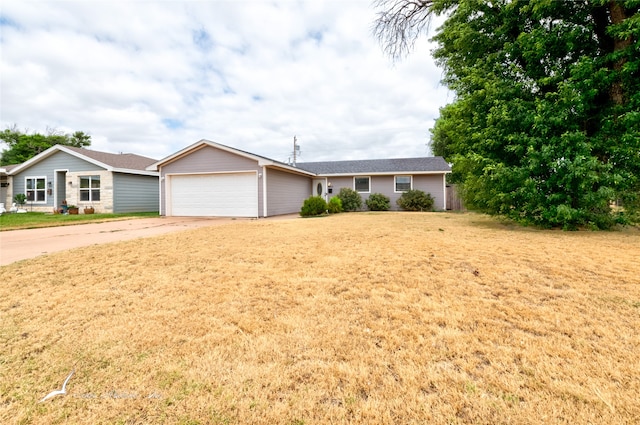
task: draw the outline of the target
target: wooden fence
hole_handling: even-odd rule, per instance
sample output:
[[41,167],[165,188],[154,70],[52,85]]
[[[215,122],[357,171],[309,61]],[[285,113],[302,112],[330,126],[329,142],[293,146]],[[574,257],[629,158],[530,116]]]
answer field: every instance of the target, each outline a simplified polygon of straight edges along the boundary
[[466,211],[462,201],[458,193],[456,185],[446,185],[446,194],[447,200],[446,202],[447,210],[458,211]]

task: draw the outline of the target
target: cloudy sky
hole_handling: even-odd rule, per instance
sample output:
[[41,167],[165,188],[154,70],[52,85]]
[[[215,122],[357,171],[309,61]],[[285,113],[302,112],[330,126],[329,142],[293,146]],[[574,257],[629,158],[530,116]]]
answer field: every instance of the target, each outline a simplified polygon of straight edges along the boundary
[[454,98],[439,82],[443,73],[431,60],[432,46],[425,35],[410,57],[394,65],[371,34],[376,12],[370,0],[202,0],[198,1],[166,0],[3,0],[0,10],[0,91],[2,129],[16,125],[21,130],[44,133],[50,127],[65,132],[80,130],[92,135],[92,149],[109,152],[131,152],[160,159],[203,138],[286,162],[292,155],[294,134],[301,149],[300,161],[412,157],[428,155],[429,132],[441,107]]

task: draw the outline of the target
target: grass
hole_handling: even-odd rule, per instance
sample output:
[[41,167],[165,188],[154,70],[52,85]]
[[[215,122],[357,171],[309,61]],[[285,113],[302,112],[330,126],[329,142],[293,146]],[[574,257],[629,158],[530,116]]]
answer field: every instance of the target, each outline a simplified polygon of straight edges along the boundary
[[[337,423],[420,424],[514,424],[639,423],[640,359],[640,232],[634,228],[613,232],[560,232],[518,228],[475,214],[415,213],[353,213],[312,220],[250,221],[58,253],[0,267],[0,422],[11,424],[137,424],[300,424]],[[37,404],[76,367],[66,395]]]
[[29,212],[20,214],[14,213],[4,214],[0,215],[0,231],[35,228],[61,226],[113,220],[136,217],[157,217],[159,212],[133,213],[109,214],[79,214],[75,215],[65,214],[53,214],[38,212]]

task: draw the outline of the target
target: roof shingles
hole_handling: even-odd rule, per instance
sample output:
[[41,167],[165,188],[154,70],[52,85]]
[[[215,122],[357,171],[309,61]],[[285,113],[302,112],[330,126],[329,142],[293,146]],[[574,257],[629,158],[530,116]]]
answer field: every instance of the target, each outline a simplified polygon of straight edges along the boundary
[[342,174],[340,175],[371,173],[424,172],[450,172],[451,168],[442,157],[423,157],[419,158],[378,159],[370,160],[329,161],[321,162],[311,162],[297,163],[296,167],[321,175]]
[[68,146],[64,147],[68,149],[109,166],[120,169],[139,170],[144,170],[150,165],[156,162],[156,160],[151,158],[129,153],[123,154],[115,154]]

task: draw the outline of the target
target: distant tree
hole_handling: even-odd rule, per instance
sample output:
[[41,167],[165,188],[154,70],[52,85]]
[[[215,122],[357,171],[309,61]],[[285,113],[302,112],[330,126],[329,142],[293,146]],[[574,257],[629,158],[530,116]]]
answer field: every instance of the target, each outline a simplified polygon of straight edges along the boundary
[[[433,38],[438,45],[433,54],[444,70],[444,83],[456,94],[455,101],[443,108],[432,132],[432,151],[453,163],[454,181],[461,183],[461,193],[466,207],[488,213],[506,216],[523,223],[571,229],[583,226],[606,229],[618,222],[637,221],[640,208],[640,2],[636,0],[533,1],[503,0],[488,2],[473,0],[449,1],[378,0],[380,11],[376,25],[376,35],[392,58],[397,59],[408,53],[416,39],[424,32],[431,18],[438,15],[447,17]],[[611,200],[623,199],[624,210],[619,213],[610,209]]]
[[0,140],[6,144],[7,148],[2,150],[0,158],[0,163],[5,165],[22,163],[57,144],[83,148],[91,144],[91,136],[81,131],[77,131],[72,134],[67,134],[54,129],[48,128],[46,135],[38,133],[29,134],[21,131],[15,126],[6,129],[0,133]]

